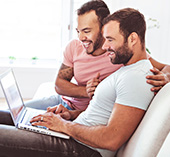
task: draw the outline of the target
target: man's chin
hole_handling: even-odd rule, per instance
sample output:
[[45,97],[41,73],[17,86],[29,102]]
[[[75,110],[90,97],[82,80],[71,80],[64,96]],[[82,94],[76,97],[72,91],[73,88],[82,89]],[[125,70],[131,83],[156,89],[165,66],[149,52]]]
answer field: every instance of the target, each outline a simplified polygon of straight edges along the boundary
[[114,64],[124,64],[122,63],[121,63],[112,58],[109,59],[111,59],[111,63]]
[[93,53],[90,52],[86,51],[86,53],[89,55]]
[[94,51],[90,51],[86,50],[86,52],[89,56],[91,54],[92,55]]
[[124,65],[123,63],[113,62],[111,62],[112,64],[117,65],[123,64]]

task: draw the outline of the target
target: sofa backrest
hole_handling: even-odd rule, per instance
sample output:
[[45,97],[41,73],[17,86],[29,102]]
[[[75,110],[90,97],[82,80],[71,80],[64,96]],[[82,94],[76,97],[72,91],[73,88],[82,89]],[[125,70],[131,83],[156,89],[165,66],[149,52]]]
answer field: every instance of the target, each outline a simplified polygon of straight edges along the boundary
[[117,157],[156,157],[164,141],[170,130],[170,83],[168,83],[160,90],[154,98],[149,107],[145,115],[140,124],[133,135],[127,143],[123,146],[122,146],[118,152]]
[[164,142],[161,148],[160,149],[159,154],[158,152],[157,157],[169,157],[170,155],[170,148],[169,150],[170,144],[170,133],[169,133]]

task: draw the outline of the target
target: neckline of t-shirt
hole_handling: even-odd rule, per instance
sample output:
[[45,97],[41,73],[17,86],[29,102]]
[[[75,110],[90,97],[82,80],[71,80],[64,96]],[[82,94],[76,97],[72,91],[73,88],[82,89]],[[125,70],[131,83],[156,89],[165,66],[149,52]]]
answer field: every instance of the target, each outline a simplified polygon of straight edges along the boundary
[[143,60],[140,60],[134,63],[129,65],[123,66],[124,68],[133,67],[134,66],[143,64],[143,62],[148,62],[150,60],[146,59],[141,59]]
[[[87,55],[86,50],[84,50],[84,53],[91,58],[100,58],[106,56],[107,56],[107,51],[104,53],[100,55],[95,56],[90,54],[88,54]],[[108,57],[109,59],[109,56]]]

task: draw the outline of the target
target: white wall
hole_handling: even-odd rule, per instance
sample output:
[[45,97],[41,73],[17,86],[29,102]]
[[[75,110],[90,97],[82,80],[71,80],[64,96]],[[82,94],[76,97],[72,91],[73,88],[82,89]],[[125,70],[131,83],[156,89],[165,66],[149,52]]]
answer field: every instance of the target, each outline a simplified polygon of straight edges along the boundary
[[[49,67],[46,68],[44,67],[33,66],[35,65],[31,66],[23,67],[14,66],[13,68],[14,74],[15,72],[16,79],[18,83],[19,89],[20,87],[21,94],[23,98],[32,98],[34,95],[36,91],[40,84],[46,82],[50,82],[55,81],[55,79],[58,69],[59,66]],[[0,66],[0,74],[9,68],[11,67],[9,66]],[[0,87],[0,98],[4,97],[3,92],[2,94],[2,90]]]

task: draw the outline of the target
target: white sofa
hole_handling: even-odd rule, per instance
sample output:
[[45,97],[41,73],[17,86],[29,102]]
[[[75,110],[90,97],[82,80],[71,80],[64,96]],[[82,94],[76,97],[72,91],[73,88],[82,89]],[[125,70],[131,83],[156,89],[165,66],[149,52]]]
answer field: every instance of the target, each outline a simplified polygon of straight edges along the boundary
[[[143,119],[131,138],[130,139],[118,152],[117,157],[170,157],[170,104],[170,83],[168,83],[160,90],[153,100],[145,115]],[[41,85],[37,91],[35,95],[35,98],[46,96],[53,94],[55,94],[54,85],[54,83],[50,82]]]
[[55,95],[56,94],[55,87],[55,83],[53,82],[44,82],[46,83],[42,83],[37,90],[33,98],[34,99],[36,99],[44,97],[50,97],[48,96]]
[[164,142],[160,149],[159,154],[158,152],[157,157],[169,157],[170,155],[170,148],[169,150],[170,142],[170,133],[169,133]]

